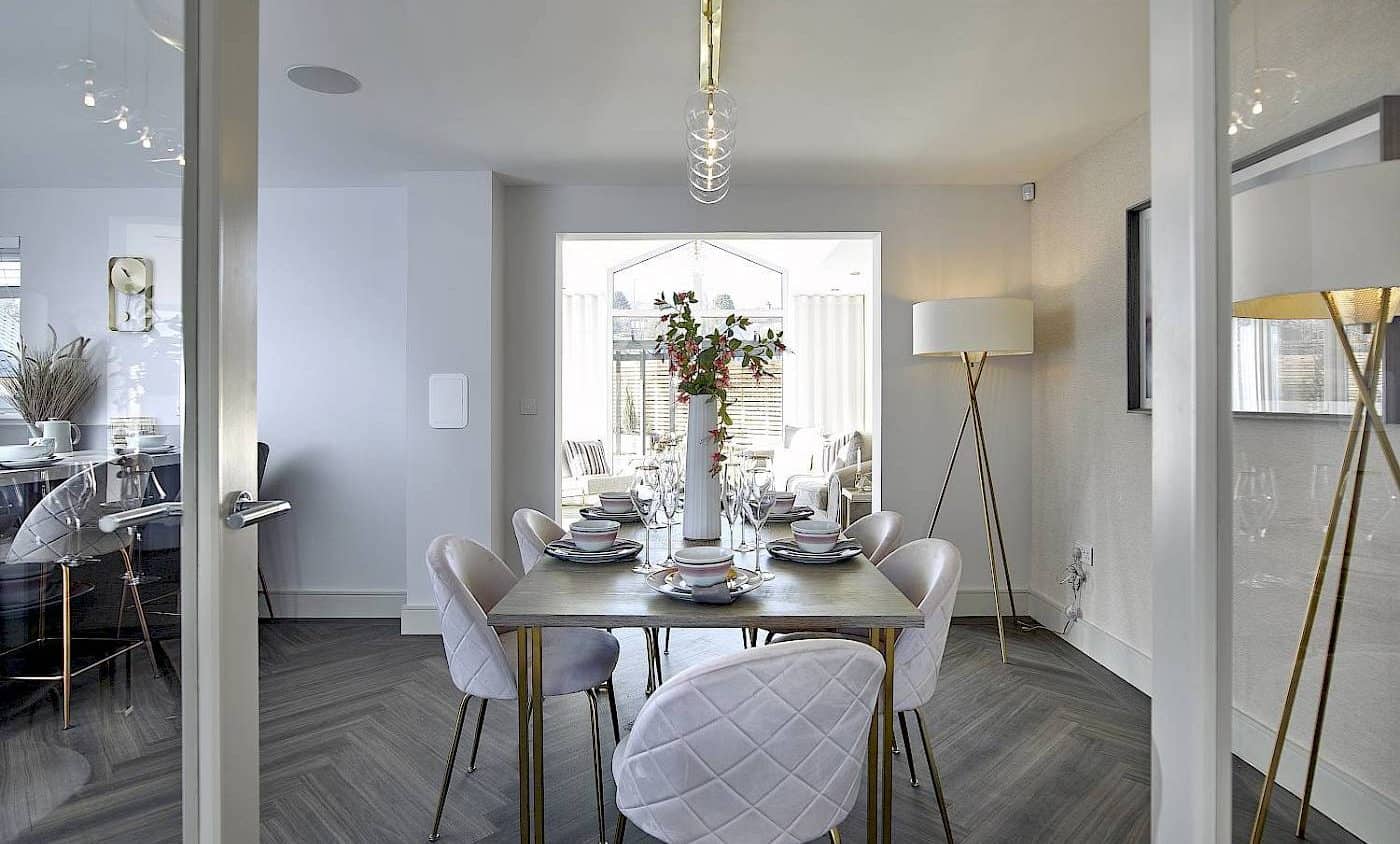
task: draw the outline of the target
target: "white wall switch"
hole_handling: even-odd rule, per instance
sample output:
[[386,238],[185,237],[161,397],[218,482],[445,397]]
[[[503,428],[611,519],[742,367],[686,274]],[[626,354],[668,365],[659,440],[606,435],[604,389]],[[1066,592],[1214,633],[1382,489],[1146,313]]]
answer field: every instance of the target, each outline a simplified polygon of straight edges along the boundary
[[468,419],[468,380],[466,375],[461,373],[430,374],[428,381],[428,419],[430,427],[436,429],[459,429],[467,427]]
[[538,411],[537,400],[533,399],[521,399],[519,407],[519,414],[524,416],[537,415]]

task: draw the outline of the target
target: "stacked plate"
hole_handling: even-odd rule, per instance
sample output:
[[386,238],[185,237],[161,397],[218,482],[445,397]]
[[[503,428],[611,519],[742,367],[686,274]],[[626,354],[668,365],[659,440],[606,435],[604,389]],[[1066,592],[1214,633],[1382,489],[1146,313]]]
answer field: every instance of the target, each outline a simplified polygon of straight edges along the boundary
[[809,564],[824,564],[842,562],[861,555],[862,547],[852,539],[842,539],[828,552],[812,552],[804,551],[797,546],[796,542],[790,539],[779,539],[767,542],[766,547],[771,556],[788,561]]
[[784,524],[812,518],[815,512],[812,507],[803,505],[797,506],[783,513],[770,512],[768,519],[768,524]]
[[580,514],[584,519],[603,520],[611,520],[623,523],[640,523],[640,517],[635,509],[623,513],[611,512],[599,506],[588,505],[580,508]]
[[[675,568],[663,568],[646,576],[646,582],[649,587],[662,594],[680,600],[692,602],[724,603],[727,601],[701,600],[694,594],[694,590],[685,580]],[[741,568],[732,568],[725,582],[728,590],[728,600],[731,601],[758,588],[764,582],[759,572]]]
[[26,459],[6,460],[0,461],[0,467],[11,469],[33,469],[49,467],[59,462],[62,458],[54,456]]
[[641,543],[631,539],[618,539],[611,547],[601,551],[584,551],[570,538],[564,538],[549,544],[546,548],[546,553],[556,558],[570,562],[595,564],[619,562],[633,559],[639,554],[643,547]]

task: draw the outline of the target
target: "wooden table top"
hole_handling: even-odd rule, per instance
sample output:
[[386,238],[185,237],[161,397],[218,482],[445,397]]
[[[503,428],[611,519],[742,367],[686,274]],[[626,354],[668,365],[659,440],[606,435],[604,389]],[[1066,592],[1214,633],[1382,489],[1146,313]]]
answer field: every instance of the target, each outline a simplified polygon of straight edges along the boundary
[[[917,608],[863,556],[839,564],[807,565],[776,560],[764,554],[763,567],[778,576],[728,605],[697,604],[660,595],[644,583],[644,576],[631,571],[637,560],[608,564],[575,564],[546,556],[529,570],[489,614],[489,623],[496,627],[532,626],[551,627],[665,627],[718,628],[759,627],[770,630],[858,627],[908,628],[925,623]],[[665,533],[654,530],[651,543],[652,559],[658,562],[665,556]],[[791,536],[787,525],[771,525],[764,533],[769,539]],[[735,565],[754,569],[755,552],[736,554]],[[716,544],[683,542],[680,524],[673,527],[673,546]],[[642,528],[625,524],[623,534],[642,542]]]

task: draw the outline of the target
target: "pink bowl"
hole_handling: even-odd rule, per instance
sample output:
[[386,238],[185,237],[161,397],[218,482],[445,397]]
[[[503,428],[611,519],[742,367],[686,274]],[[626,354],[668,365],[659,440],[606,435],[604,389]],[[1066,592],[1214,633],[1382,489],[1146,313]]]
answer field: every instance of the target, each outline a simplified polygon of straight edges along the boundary
[[774,502],[770,512],[773,514],[785,514],[791,512],[795,503],[796,493],[790,492],[776,492],[774,495]]
[[810,553],[822,553],[832,550],[840,539],[840,525],[835,522],[823,520],[802,520],[792,524],[793,539],[801,550]]
[[732,565],[733,552],[719,547],[703,546],[677,550],[673,555],[677,568],[687,583],[693,587],[701,587],[719,584],[725,580]]
[[570,536],[581,551],[605,551],[612,547],[615,543],[621,526],[618,522],[610,520],[581,520],[570,526]]

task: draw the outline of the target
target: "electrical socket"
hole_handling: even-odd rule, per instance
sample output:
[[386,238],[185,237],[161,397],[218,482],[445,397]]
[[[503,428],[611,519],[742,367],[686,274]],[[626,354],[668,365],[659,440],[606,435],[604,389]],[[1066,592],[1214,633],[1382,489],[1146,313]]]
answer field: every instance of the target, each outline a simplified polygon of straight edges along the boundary
[[1085,567],[1091,567],[1094,565],[1093,546],[1087,542],[1081,541],[1075,541],[1072,548],[1071,559],[1079,563]]

